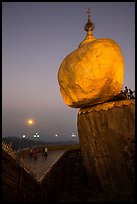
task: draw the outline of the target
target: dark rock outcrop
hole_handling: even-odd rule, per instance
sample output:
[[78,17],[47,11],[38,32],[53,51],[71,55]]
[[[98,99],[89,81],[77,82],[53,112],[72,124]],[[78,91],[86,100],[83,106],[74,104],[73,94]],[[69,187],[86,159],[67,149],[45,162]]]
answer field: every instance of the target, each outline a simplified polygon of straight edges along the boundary
[[85,166],[92,188],[97,189],[103,191],[105,195],[112,198],[113,201],[134,201],[134,197],[135,185],[134,187],[135,174],[134,170],[135,166],[135,106],[135,100],[133,99],[131,100],[124,100],[112,102],[109,102],[94,106],[86,108],[80,109],[78,113],[78,131],[80,144],[84,159]]

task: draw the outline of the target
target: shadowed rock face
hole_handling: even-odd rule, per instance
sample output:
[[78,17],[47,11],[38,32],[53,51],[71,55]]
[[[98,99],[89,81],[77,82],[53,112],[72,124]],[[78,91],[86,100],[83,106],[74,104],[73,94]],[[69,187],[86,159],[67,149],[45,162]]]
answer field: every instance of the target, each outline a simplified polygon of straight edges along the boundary
[[112,194],[120,198],[128,201],[134,199],[134,176],[135,148],[135,100],[123,100],[121,101],[109,102],[87,108],[80,109],[78,115],[78,129],[79,139],[84,158],[85,165],[92,187],[99,188],[103,189],[105,193]]

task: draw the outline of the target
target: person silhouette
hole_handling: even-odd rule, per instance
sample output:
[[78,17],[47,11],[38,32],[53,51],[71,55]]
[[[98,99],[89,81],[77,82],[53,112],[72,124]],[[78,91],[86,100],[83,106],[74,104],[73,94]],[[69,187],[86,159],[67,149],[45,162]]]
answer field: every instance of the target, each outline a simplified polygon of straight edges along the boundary
[[128,99],[129,95],[128,93],[128,89],[126,85],[125,88],[124,93],[127,99]]
[[130,89],[129,90],[129,97],[130,99],[134,99],[133,91]]
[[44,152],[44,156],[47,156],[48,154],[48,149],[49,148],[45,147]]

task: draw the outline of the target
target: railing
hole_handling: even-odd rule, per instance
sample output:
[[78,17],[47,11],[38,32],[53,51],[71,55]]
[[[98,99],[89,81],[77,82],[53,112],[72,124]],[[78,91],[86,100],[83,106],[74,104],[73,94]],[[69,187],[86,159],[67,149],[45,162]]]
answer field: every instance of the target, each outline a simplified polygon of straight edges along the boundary
[[16,155],[15,154],[11,143],[9,144],[2,141],[2,150],[6,152],[14,158],[16,158]]
[[[5,165],[11,166],[12,169],[7,169],[7,167],[3,168],[4,186],[4,198],[6,199],[10,199],[10,201],[46,201],[44,202],[53,201],[57,201],[64,190],[65,189],[71,186],[73,181],[73,184],[77,183],[80,179],[84,178],[83,173],[83,165],[82,154],[80,150],[81,149],[72,149],[74,150],[69,150],[64,153],[53,165],[49,170],[39,182],[36,181],[35,177],[35,173],[31,171],[30,167],[25,165],[22,161],[16,161],[19,167],[15,166],[12,164],[10,165],[11,160],[9,158],[7,163],[4,162]],[[16,179],[14,179],[14,186],[11,186],[13,182],[7,183],[8,182],[7,177],[16,176],[14,174],[18,175]],[[9,190],[13,192],[11,196],[8,194]],[[29,176],[31,173],[32,177],[30,178]],[[24,173],[26,172],[30,174],[29,175]],[[8,160],[5,157],[6,161]],[[21,168],[20,170],[17,168]]]
[[[74,150],[69,150],[64,153],[49,170],[43,177],[39,182],[38,188],[36,192],[38,193],[36,194],[37,200],[42,201],[48,202],[55,201],[55,202],[60,198],[61,194],[64,190],[69,188],[71,191],[73,185],[78,185],[79,182],[87,182],[87,178],[86,176],[84,167],[83,162],[82,154],[79,148]],[[39,188],[39,192],[38,190]]]

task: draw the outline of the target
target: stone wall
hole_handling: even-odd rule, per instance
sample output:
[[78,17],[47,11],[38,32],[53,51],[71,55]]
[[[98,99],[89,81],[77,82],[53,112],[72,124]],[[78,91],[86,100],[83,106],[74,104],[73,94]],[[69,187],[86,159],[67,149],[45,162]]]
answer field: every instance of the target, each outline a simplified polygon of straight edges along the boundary
[[35,196],[34,191],[35,193],[37,183],[34,177],[33,177],[22,167],[20,165],[19,161],[18,161],[5,151],[3,151],[2,154],[2,194],[3,200],[4,202],[9,201],[31,201],[31,202],[35,201]]
[[135,100],[123,100],[121,101],[109,102],[94,106],[86,108],[80,109],[78,115],[78,131],[80,144],[84,159],[85,165],[92,188],[102,191],[110,197],[112,196],[114,201],[133,201],[134,197],[135,185],[134,187],[135,174],[134,170],[135,166]]

